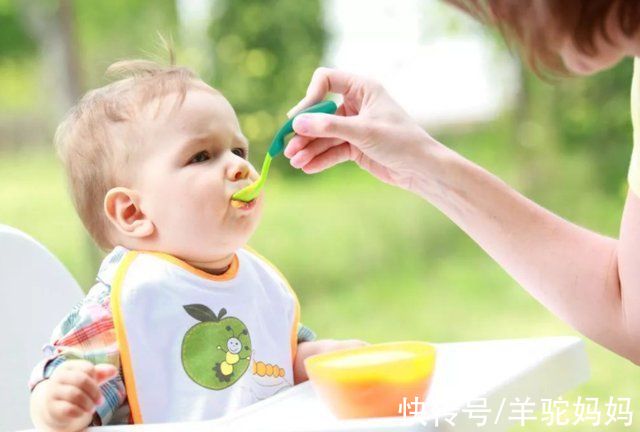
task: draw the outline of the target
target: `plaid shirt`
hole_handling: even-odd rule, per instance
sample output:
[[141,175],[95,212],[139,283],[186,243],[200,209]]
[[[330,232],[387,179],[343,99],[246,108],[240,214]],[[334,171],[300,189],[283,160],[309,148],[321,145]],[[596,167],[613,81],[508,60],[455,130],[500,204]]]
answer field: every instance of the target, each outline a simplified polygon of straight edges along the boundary
[[[120,357],[110,305],[111,287],[98,279],[87,295],[54,330],[50,343],[42,347],[46,357],[34,368],[29,381],[31,391],[40,382],[50,377],[54,370],[65,361],[75,359],[83,359],[95,364],[104,363],[114,365],[121,373],[103,384],[100,388],[105,401],[96,408],[96,417],[93,424],[132,424],[122,374]],[[316,339],[312,330],[300,324],[298,328],[298,343]]]

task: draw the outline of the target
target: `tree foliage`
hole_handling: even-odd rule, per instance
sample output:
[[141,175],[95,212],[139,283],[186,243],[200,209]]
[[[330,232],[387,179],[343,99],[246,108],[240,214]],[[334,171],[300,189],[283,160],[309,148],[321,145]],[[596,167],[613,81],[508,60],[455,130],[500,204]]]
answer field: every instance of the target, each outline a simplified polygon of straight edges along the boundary
[[[143,0],[81,1],[75,0],[77,34],[79,54],[88,87],[104,84],[104,71],[109,64],[124,58],[147,58],[153,55],[158,55],[158,33],[168,36],[177,33],[177,17],[175,0],[155,0],[151,2]],[[162,62],[168,58],[161,58]]]
[[0,0],[0,55],[3,59],[12,58],[23,58],[33,56],[37,49],[37,43],[27,30],[20,16],[16,3],[8,0]]
[[238,113],[244,133],[252,142],[253,151],[265,149],[276,130],[285,118],[285,114],[304,94],[311,75],[322,59],[325,35],[320,1],[269,0],[221,1],[215,2],[216,8],[209,32],[214,66],[211,76],[205,78],[224,93]]
[[629,93],[633,67],[632,59],[628,59],[613,69],[590,77],[573,79],[560,83],[554,97],[552,108],[555,125],[560,140],[567,151],[588,153],[598,171],[594,176],[598,177],[602,186],[609,191],[618,191],[627,171],[631,152],[632,140]]

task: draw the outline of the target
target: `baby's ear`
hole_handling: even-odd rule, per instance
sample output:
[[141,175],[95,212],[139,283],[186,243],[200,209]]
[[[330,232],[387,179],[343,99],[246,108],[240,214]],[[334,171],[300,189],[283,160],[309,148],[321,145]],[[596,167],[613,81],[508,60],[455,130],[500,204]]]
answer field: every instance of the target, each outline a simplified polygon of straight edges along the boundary
[[139,204],[139,195],[134,191],[130,189],[122,187],[116,187],[109,190],[106,195],[104,201],[104,211],[115,229],[120,233],[126,236],[140,238],[148,237],[154,233],[155,227],[153,223],[141,210]]

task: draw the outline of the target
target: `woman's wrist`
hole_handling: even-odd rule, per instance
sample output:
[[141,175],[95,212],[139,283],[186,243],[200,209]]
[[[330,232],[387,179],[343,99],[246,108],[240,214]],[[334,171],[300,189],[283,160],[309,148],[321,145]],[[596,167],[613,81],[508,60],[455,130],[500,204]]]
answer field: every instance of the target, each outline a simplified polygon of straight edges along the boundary
[[455,161],[461,157],[455,152],[425,133],[415,152],[410,159],[409,174],[411,181],[408,189],[412,192],[430,201],[436,197],[441,195],[447,187],[449,181],[448,176],[451,172],[451,168]]

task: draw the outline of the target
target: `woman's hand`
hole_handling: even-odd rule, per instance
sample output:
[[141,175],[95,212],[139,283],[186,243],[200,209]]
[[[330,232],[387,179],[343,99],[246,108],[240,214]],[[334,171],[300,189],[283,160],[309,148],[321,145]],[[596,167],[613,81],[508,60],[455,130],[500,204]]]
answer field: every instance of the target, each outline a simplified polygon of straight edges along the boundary
[[297,117],[292,125],[297,135],[289,143],[284,153],[290,160],[291,165],[308,173],[315,173],[345,161],[351,160],[384,182],[410,190],[417,173],[429,168],[422,157],[443,146],[434,140],[394,101],[380,84],[367,78],[328,68],[320,68],[315,71],[308,88],[306,96],[289,112],[289,116],[322,100],[328,92],[339,93],[344,99],[336,114],[304,114]]

